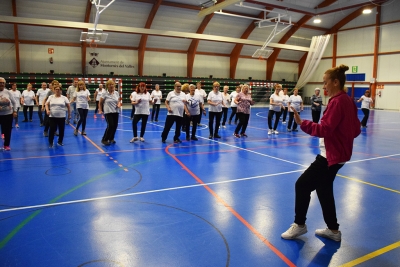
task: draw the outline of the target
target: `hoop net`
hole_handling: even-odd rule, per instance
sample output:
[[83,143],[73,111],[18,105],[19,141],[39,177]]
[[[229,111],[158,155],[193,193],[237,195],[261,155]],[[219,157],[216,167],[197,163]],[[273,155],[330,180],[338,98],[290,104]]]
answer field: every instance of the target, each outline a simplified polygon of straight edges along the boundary
[[89,40],[91,41],[86,41],[89,42],[89,47],[92,49],[96,49],[97,48],[97,44],[94,39]]

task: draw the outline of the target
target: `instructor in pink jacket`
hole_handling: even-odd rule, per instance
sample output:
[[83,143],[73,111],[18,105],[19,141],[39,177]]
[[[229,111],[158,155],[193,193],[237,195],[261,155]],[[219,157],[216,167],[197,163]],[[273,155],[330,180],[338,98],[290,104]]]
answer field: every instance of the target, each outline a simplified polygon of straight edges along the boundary
[[360,133],[360,122],[357,115],[357,108],[354,102],[347,94],[344,86],[346,79],[345,72],[349,69],[348,66],[342,65],[327,70],[323,77],[324,85],[323,89],[326,90],[330,99],[319,124],[308,120],[302,120],[299,114],[294,110],[295,120],[302,130],[312,136],[320,137],[320,143],[321,153],[317,156],[315,160],[308,168],[298,179],[295,186],[295,218],[294,222],[286,232],[282,233],[281,237],[285,239],[293,239],[303,234],[307,233],[306,216],[311,197],[311,192],[316,190],[318,198],[322,208],[324,220],[327,225],[327,229],[317,229],[314,234],[337,241],[341,241],[341,234],[336,216],[336,210],[333,189],[333,183],[337,173],[342,166],[351,158],[353,147],[353,141]]

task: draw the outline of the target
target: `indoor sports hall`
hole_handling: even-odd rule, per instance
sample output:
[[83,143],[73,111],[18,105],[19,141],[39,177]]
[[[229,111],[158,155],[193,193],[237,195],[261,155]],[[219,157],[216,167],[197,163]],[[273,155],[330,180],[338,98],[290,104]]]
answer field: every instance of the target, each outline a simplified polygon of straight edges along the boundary
[[[236,267],[325,266],[396,267],[400,266],[400,96],[400,0],[134,0],[1,0],[0,5],[0,225],[0,267],[106,266],[113,267],[159,266],[172,267]],[[315,230],[327,228],[320,202],[325,197],[312,191],[306,221],[308,233],[288,239],[282,238],[295,224],[296,181],[315,160],[325,155],[318,137],[308,134],[304,126],[292,129],[282,116],[272,120],[278,127],[271,130],[268,120],[279,85],[302,102],[301,120],[312,121],[316,95],[321,98],[322,120],[328,122],[329,109],[339,106],[347,110],[355,103],[358,109],[335,118],[341,121],[354,117],[360,134],[354,139],[351,157],[337,173],[333,185],[336,212],[341,234],[340,242],[321,236]],[[169,116],[169,94],[177,92],[177,82],[205,90],[205,113],[192,141],[182,131],[179,141],[175,139],[175,123],[164,141],[161,136]],[[48,122],[40,120],[39,107],[48,100],[29,100],[29,95],[37,95],[53,90],[54,95],[46,98],[74,99],[70,94],[83,91],[89,95],[85,131],[78,129],[73,105],[71,120],[63,107],[60,120],[65,128],[63,141],[56,135],[52,146],[45,128]],[[210,112],[214,103],[209,94],[220,94],[227,85],[229,95],[239,88],[244,93],[247,84],[252,102],[246,135],[234,135],[237,125],[234,119],[210,134]],[[138,94],[147,95],[159,89],[162,94],[158,119],[149,119],[155,106],[149,103],[149,116],[143,140],[134,140],[133,125],[139,112],[132,113],[132,107],[138,104]],[[104,140],[106,128],[110,126],[109,113],[104,116],[98,109],[108,94],[112,92],[118,112],[115,138]],[[346,65],[345,95],[338,78],[328,79],[327,70]],[[338,90],[350,105],[339,105],[332,90]],[[353,129],[349,127],[334,138],[341,143]],[[9,92],[22,94],[15,103],[8,99]],[[240,99],[235,96],[229,98],[229,105]],[[140,133],[143,119],[136,124]],[[364,101],[367,97],[371,103],[366,107]],[[228,118],[234,109],[228,107]],[[99,93],[103,85],[106,92]]]

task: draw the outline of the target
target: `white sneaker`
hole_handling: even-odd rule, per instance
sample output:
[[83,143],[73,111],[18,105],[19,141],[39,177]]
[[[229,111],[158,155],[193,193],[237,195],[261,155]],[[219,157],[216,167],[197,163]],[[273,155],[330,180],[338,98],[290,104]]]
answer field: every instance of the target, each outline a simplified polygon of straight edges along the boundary
[[307,233],[307,227],[305,224],[304,227],[300,227],[298,224],[294,223],[293,223],[289,229],[285,232],[281,234],[281,237],[284,239],[294,239],[306,233]]
[[336,233],[332,232],[330,229],[326,228],[327,229],[317,229],[315,232],[315,234],[322,237],[331,239],[335,241],[340,242],[341,240],[341,232],[339,231]]
[[133,137],[130,141],[130,143],[132,143],[139,140],[139,138],[137,137]]
[[280,133],[276,130],[274,130],[274,134],[278,134]]
[[140,137],[140,141],[143,142],[146,140],[142,137]]
[[283,121],[282,124],[286,124],[286,121]]
[[271,129],[269,129],[268,133],[269,135],[273,133],[273,130]]
[[224,126],[223,124],[222,128],[226,128],[225,124]]

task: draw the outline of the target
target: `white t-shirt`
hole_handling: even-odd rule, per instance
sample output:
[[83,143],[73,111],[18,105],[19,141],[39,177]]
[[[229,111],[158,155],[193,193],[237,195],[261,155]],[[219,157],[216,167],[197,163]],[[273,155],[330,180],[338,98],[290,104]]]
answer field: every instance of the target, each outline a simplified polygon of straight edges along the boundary
[[133,96],[132,101],[137,101],[140,99],[141,101],[135,105],[135,115],[149,115],[150,113],[150,106],[149,102],[151,99],[151,97],[149,93],[147,91],[145,94],[139,93],[137,93]]
[[134,98],[137,93],[135,92],[137,91],[133,91],[130,96],[130,100],[133,101],[134,101]]
[[370,109],[370,107],[373,102],[372,98],[371,97],[367,97],[364,95],[359,98],[362,99],[361,108],[364,109]]
[[231,99],[231,107],[237,107],[237,105],[234,101],[236,97],[238,94],[235,90],[234,93],[233,91],[230,95]]
[[224,103],[227,109],[228,108],[230,107],[231,100],[230,95],[228,92],[226,95],[223,93],[222,92],[223,100]]
[[84,90],[80,90],[79,92],[74,92],[73,96],[76,100],[76,108],[87,109],[89,109],[88,97],[90,96],[90,93],[88,89]]
[[209,112],[222,112],[222,106],[223,98],[222,93],[218,91],[216,94],[214,91],[211,91],[208,95],[207,100],[211,100],[212,102],[218,104],[216,105],[209,105]]
[[22,98],[24,99],[24,105],[27,106],[34,106],[35,93],[31,90],[32,91],[24,90],[22,94]]
[[50,114],[49,117],[61,118],[65,118],[67,109],[67,104],[69,104],[70,103],[67,97],[61,95],[60,97],[56,97],[54,94],[47,99],[46,103],[49,103]]
[[15,112],[17,109],[18,108],[14,107],[15,103],[14,97],[13,96],[9,90],[5,89],[1,91],[0,92],[0,115],[8,115],[13,113],[13,109]]
[[40,88],[40,90],[39,88],[36,95],[38,96],[39,105],[41,105],[42,104],[44,99],[46,98],[47,94],[50,90],[49,88],[44,89]]
[[76,92],[76,87],[72,85],[68,87],[68,88],[66,93],[68,97],[69,95],[69,101],[72,101],[74,96],[73,97],[75,90]]
[[280,112],[281,110],[282,98],[278,95],[276,95],[275,93],[271,95],[270,98],[273,99],[274,104],[270,104],[270,105],[269,109],[274,111],[276,112]]
[[184,108],[184,104],[186,104],[182,101],[186,100],[186,96],[185,93],[181,92],[178,94],[174,91],[170,91],[172,92],[169,92],[166,99],[168,102],[170,109],[171,107],[172,113],[168,112],[167,115],[173,115],[183,117]]
[[187,104],[186,104],[190,114],[193,115],[199,115],[200,113],[200,103],[204,103],[203,97],[198,94],[195,93],[193,96],[189,94],[186,95]]
[[288,107],[289,96],[287,95],[283,95],[282,97],[281,95],[282,101],[282,103],[284,107]]
[[106,92],[106,91],[103,87],[100,91],[100,88],[97,88],[96,91],[97,92],[96,99],[94,100],[99,101],[100,101],[100,99],[102,95],[102,94]]
[[[294,96],[296,95],[291,95],[289,99],[290,106],[296,110],[298,112],[302,111],[301,110],[301,103],[303,102],[301,97],[300,95]],[[293,112],[290,108],[289,111],[289,112]]]
[[20,102],[21,94],[19,90],[14,90],[16,91],[10,90],[9,91],[13,97],[15,102],[15,106],[14,108],[16,109],[21,107]]
[[162,94],[161,90],[153,90],[151,93],[151,98],[155,100],[156,100],[155,104],[161,104],[161,103],[160,99],[162,98]]
[[199,94],[204,100],[207,96],[207,94],[204,89],[195,89],[195,94]]
[[111,94],[107,91],[100,97],[104,99],[104,107],[103,112],[104,114],[113,113],[119,113],[119,109],[117,105],[118,105],[119,101],[119,93],[116,91],[115,91]]

